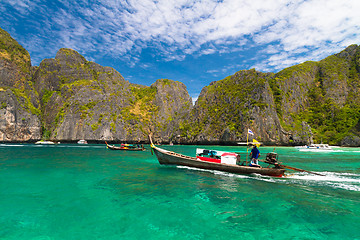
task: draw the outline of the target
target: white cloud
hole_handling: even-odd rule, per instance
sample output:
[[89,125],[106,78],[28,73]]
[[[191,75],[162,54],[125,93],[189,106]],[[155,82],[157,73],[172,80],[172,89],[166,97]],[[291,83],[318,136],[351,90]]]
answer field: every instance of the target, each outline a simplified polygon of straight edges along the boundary
[[205,49],[201,51],[203,53],[201,54],[207,55],[212,54],[216,52],[216,49],[212,48],[210,49]]
[[6,3],[10,5],[14,8],[20,12],[24,14],[28,12],[29,11],[33,10],[34,7],[37,1],[32,2],[29,0],[12,0],[10,1],[4,1],[4,3]]
[[272,51],[272,47],[268,47],[269,53],[275,54],[257,65],[263,70],[271,67],[279,70],[279,69],[308,60],[318,60],[341,50],[347,46],[354,43],[359,43],[360,32],[360,28],[358,24],[360,21],[360,16],[355,9],[359,9],[360,2],[356,1],[348,1],[344,2],[333,0],[310,0],[297,5],[297,7],[292,9],[285,16],[273,25],[268,27],[266,33],[260,33],[253,39],[259,44],[267,44],[278,41],[277,51]]
[[241,51],[255,46],[270,45],[266,47],[261,47],[258,57],[263,55],[268,58],[257,63],[263,69],[279,69],[306,59],[315,60],[342,49],[350,44],[360,42],[360,15],[358,11],[360,7],[360,1],[356,0],[341,1],[337,0],[308,0],[296,2],[292,0],[225,0],[221,1],[213,0],[168,0],[164,1],[146,0],[139,1],[135,0],[97,1],[91,2],[83,1],[71,2],[61,0],[59,10],[49,10],[38,0],[4,0],[0,5],[1,10],[11,6],[23,15],[30,15],[38,12],[42,12],[40,21],[45,24],[37,26],[40,36],[35,37],[40,41],[37,45],[43,44],[48,50],[63,47],[70,47],[76,50],[86,49],[88,56],[92,52],[100,51],[104,55],[127,58],[136,62],[144,48],[150,47],[157,48],[157,56],[165,61],[183,61],[187,55],[203,55]]

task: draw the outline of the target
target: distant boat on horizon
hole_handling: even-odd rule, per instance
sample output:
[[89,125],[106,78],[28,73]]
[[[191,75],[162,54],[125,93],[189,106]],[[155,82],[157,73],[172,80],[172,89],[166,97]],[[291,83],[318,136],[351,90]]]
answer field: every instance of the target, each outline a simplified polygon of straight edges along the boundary
[[82,139],[77,142],[79,144],[88,144],[88,142],[86,140]]
[[330,146],[327,144],[309,144],[311,145],[299,146],[294,147],[296,148],[300,151],[308,151],[306,150],[315,151],[333,151],[333,150],[332,146]]
[[135,145],[131,144],[122,144],[120,145],[122,146],[118,147],[114,145],[109,145],[105,140],[105,143],[108,149],[112,150],[116,150],[139,151],[144,151],[146,150],[143,145],[140,146],[139,144]]
[[54,145],[55,143],[51,141],[40,140],[40,141],[35,142],[35,144],[46,145]]

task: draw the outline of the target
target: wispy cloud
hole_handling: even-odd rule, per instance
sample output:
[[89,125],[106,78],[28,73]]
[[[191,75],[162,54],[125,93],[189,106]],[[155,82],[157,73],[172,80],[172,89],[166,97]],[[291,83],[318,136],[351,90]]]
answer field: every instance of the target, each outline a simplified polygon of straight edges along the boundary
[[10,1],[4,1],[4,4],[8,4],[12,6],[12,7],[18,11],[23,14],[28,14],[36,8],[40,1],[38,0],[32,0],[34,1],[28,0],[12,0]]
[[360,26],[356,23],[360,21],[360,15],[355,12],[360,6],[360,2],[356,1],[350,1],[344,2],[332,0],[331,1],[321,0],[310,0],[301,3],[292,8],[288,8],[286,14],[282,16],[279,20],[272,25],[268,27],[266,31],[256,34],[253,39],[258,44],[271,44],[275,43],[278,45],[271,45],[266,48],[270,56],[261,62],[257,63],[258,67],[263,70],[268,70],[279,69],[308,60],[318,60],[341,50],[348,45],[360,42]]
[[[70,1],[58,0],[51,4],[57,7],[46,8],[40,0],[3,0],[0,4],[0,9],[10,9],[15,13],[24,17],[32,15],[36,16],[38,23],[32,21],[31,25],[37,29],[38,35],[20,37],[26,44],[26,48],[35,53],[35,63],[42,57],[41,52],[53,52],[62,47],[69,47],[89,55],[94,54],[128,59],[134,65],[145,48],[156,48],[157,60],[170,61],[183,61],[188,54],[197,56],[240,51],[259,46],[260,51],[257,55],[259,61],[254,65],[263,70],[276,70],[306,60],[318,60],[327,54],[337,52],[352,43],[360,43],[360,15],[358,11],[360,7],[360,1],[356,0],[339,1],[335,0],[307,0],[303,1],[283,0],[254,0],[250,1],[240,0],[169,0],[165,1],[147,0],[138,1],[134,0],[98,1]],[[0,20],[6,22],[3,16]]]

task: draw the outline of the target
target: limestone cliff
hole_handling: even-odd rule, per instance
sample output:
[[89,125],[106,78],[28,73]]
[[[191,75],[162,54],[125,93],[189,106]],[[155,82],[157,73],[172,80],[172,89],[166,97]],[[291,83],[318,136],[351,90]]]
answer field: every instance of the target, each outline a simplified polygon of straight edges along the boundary
[[327,143],[348,146],[360,146],[360,46],[352,45],[343,51],[317,62],[307,62],[287,68],[277,73],[263,73],[253,69],[240,71],[222,80],[213,82],[208,86],[204,87],[194,107],[184,84],[166,79],[159,79],[149,87],[127,82],[116,70],[87,60],[76,51],[64,48],[59,50],[54,59],[44,59],[38,67],[32,67],[29,53],[4,31],[0,28],[0,141],[34,141],[42,138],[58,141],[75,141],[79,139],[98,141],[135,142],[147,140],[147,134],[153,132],[155,141],[162,142],[193,143],[217,143],[234,144],[239,141],[246,141],[247,129],[251,129],[255,134],[256,139],[267,144],[289,144],[297,145],[323,141]]
[[[314,141],[319,142],[323,141],[332,144],[341,144],[342,140],[349,137],[359,135],[360,104],[360,75],[359,59],[360,57],[360,47],[356,45],[352,45],[340,53],[328,57],[318,62],[306,62],[283,70],[276,74],[270,83],[273,90],[278,113],[280,117],[284,129],[291,132],[295,140],[307,143],[312,140],[308,131],[304,131],[304,123],[308,124],[312,129]],[[360,141],[359,143],[351,145],[360,145]]]
[[[191,141],[206,143],[213,143],[220,142],[234,143],[238,141],[246,141],[248,127],[257,134],[257,139],[267,143],[276,142],[287,143],[287,135],[283,133],[279,119],[276,112],[273,96],[268,82],[274,74],[263,73],[253,70],[248,70],[240,71],[233,75],[220,81],[214,82],[203,89],[192,112],[192,119],[183,125],[183,137],[187,138]],[[197,127],[193,128],[192,122],[195,122]]]
[[103,67],[95,63],[88,61],[76,51],[68,49],[60,49],[55,58],[42,61],[33,78],[35,88],[39,94],[41,104],[42,120],[46,136],[57,141],[67,141],[80,139],[95,140],[132,141],[147,140],[147,134],[155,128],[162,140],[168,141],[173,134],[172,129],[189,109],[191,101],[184,85],[170,80],[160,80],[149,87],[129,83],[114,69],[107,67]]
[[177,142],[180,133],[179,128],[179,124],[183,122],[188,116],[192,107],[192,101],[187,91],[186,87],[183,83],[169,80],[167,79],[160,79],[150,86],[157,89],[154,101],[154,105],[157,106],[158,110],[156,113],[156,124],[155,128],[151,129],[154,134],[160,132],[160,137],[156,134],[153,136],[159,138],[155,140],[163,142]]
[[323,141],[331,144],[351,146],[359,146],[360,121],[360,46],[352,45],[343,51],[318,62],[307,62],[287,68],[275,74],[266,74],[253,70],[241,71],[233,75],[204,87],[191,114],[191,119],[181,125],[183,141],[208,143],[245,141],[248,127],[255,133],[257,139],[268,144],[306,144]]
[[38,103],[36,91],[35,92],[30,81],[33,70],[31,66],[30,56],[28,52],[20,45],[6,32],[0,28],[0,141],[27,141],[41,138],[41,125],[39,117],[40,113],[38,107]]
[[57,141],[75,141],[79,139],[84,139],[98,141],[106,140],[111,141],[125,141],[129,142],[146,141],[150,131],[156,131],[159,141],[170,141],[176,136],[179,123],[188,113],[192,106],[190,97],[184,84],[166,79],[159,80],[149,87],[130,83],[123,78],[118,72],[109,67],[103,67],[93,62],[88,61],[76,51],[64,48],[59,50],[54,59],[45,59],[41,62],[39,67],[31,67],[30,57],[28,52],[21,46],[6,32],[0,28],[0,141],[35,141],[42,138]]

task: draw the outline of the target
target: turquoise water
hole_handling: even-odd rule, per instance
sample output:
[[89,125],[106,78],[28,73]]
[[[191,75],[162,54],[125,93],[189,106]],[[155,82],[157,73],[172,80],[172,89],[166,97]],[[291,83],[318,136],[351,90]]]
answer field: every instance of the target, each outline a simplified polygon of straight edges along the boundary
[[[321,176],[293,172],[285,178],[274,178],[255,175],[246,176],[182,167],[168,167],[159,165],[156,158],[148,150],[144,152],[128,152],[107,150],[103,145],[72,145],[42,146],[27,144],[0,144],[0,239],[155,239],[360,239],[360,148],[337,148],[331,152],[302,152],[294,148],[279,147],[275,149],[284,164],[321,173],[327,176]],[[164,148],[189,155],[194,155],[196,146],[163,146]],[[236,147],[212,146],[213,149],[242,152],[245,158],[246,147]],[[274,148],[261,147],[262,158]]]

